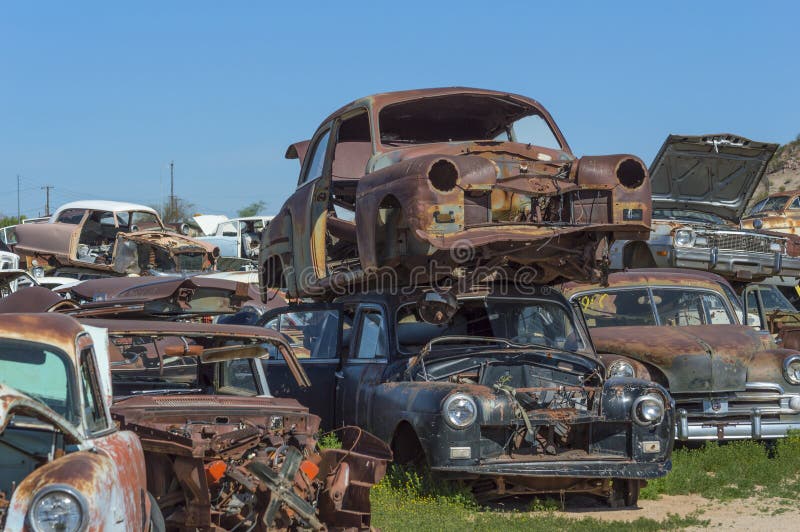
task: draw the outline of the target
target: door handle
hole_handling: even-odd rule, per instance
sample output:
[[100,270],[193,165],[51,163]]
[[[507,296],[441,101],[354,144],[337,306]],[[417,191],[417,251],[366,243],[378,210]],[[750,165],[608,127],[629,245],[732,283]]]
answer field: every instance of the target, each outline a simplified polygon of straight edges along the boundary
[[334,373],[334,377],[338,379],[343,379],[344,377],[344,375],[342,371],[335,371]]

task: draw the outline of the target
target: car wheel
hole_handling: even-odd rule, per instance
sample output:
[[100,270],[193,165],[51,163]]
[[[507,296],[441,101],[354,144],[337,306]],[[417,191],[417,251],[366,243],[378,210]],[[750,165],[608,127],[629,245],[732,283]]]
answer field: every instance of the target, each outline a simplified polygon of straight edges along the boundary
[[607,500],[610,507],[615,508],[637,506],[641,485],[641,481],[634,479],[614,479],[612,482],[612,490]]
[[150,515],[150,532],[166,532],[166,524],[162,513],[154,496],[148,492],[147,494],[150,501],[151,510]]

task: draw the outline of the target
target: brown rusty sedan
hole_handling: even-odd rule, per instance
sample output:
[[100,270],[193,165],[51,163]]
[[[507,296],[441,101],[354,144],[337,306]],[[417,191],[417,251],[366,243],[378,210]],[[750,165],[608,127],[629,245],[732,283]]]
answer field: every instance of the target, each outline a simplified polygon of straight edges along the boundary
[[608,246],[614,238],[648,238],[651,210],[649,173],[641,160],[631,154],[576,158],[556,124],[541,104],[529,98],[503,92],[465,88],[441,88],[379,94],[355,100],[326,118],[311,140],[292,144],[285,156],[301,160],[298,187],[268,227],[261,245],[262,286],[285,288],[291,297],[329,293],[332,286],[347,285],[384,266],[404,278],[419,267],[427,278],[437,277],[429,263],[434,260],[446,273],[456,266],[467,270],[477,267],[528,266],[528,279],[541,284],[557,278],[600,279],[605,273]]
[[610,274],[608,286],[569,283],[562,287],[565,296],[582,307],[594,343],[606,365],[609,376],[634,376],[651,379],[667,387],[675,400],[677,409],[677,438],[683,440],[734,439],[772,439],[786,436],[788,431],[800,429],[800,352],[778,347],[768,331],[742,324],[745,314],[731,286],[722,278],[714,274],[689,270],[667,269],[642,269]]

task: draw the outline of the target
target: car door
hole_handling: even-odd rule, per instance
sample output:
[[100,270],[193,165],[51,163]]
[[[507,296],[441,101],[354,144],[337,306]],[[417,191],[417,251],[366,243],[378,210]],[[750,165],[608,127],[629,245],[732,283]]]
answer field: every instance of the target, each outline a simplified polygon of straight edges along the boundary
[[339,425],[357,425],[369,431],[373,430],[373,410],[375,389],[380,383],[389,358],[389,346],[388,323],[384,308],[376,304],[359,305],[355,318],[355,326],[353,332],[353,339],[348,355],[343,361],[341,369],[337,374],[336,393]]
[[326,263],[326,244],[327,216],[329,208],[331,184],[330,161],[328,154],[332,144],[331,139],[333,127],[332,121],[320,128],[312,140],[309,151],[304,159],[297,190],[290,200],[290,209],[292,213],[293,265],[298,290],[302,293],[306,293],[328,275]]
[[276,350],[270,348],[270,358],[263,363],[270,392],[275,397],[290,397],[296,399],[313,413],[321,417],[323,429],[330,429],[336,426],[336,374],[340,367],[340,348],[343,330],[349,330],[349,324],[344,323],[341,304],[307,304],[280,308],[266,313],[259,321],[259,325],[277,330],[286,336],[308,377],[311,382],[311,388],[303,388],[297,385],[287,364]]

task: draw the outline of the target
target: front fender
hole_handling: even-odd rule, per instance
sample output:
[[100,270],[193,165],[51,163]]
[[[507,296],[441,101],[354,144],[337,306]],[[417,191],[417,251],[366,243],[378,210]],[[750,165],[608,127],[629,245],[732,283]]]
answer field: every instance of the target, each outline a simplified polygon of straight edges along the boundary
[[[139,487],[138,493],[126,493],[122,480],[118,478],[118,469],[110,456],[102,453],[86,451],[78,451],[64,456],[40,467],[22,481],[14,492],[10,504],[6,525],[6,530],[30,530],[26,525],[26,517],[34,499],[39,491],[47,486],[57,484],[69,486],[84,497],[87,507],[87,522],[92,530],[117,530],[122,531],[143,529],[149,515],[149,501],[144,487]],[[135,498],[137,511],[126,504],[126,498]]]

